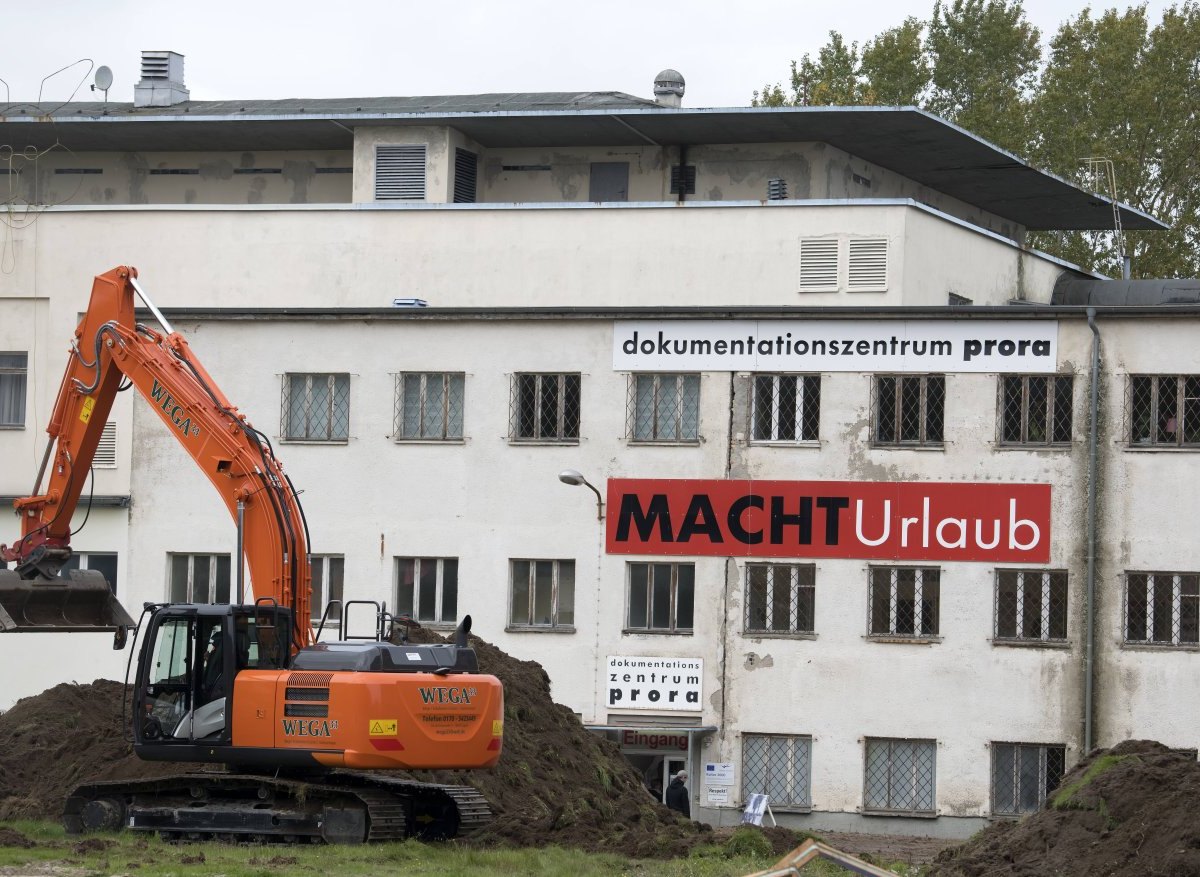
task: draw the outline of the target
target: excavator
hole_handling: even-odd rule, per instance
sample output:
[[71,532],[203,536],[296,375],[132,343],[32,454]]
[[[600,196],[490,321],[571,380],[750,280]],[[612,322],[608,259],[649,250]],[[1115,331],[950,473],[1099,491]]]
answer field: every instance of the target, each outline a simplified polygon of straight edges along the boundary
[[[468,833],[491,819],[487,802],[471,787],[416,783],[393,773],[400,770],[489,768],[501,757],[505,698],[498,678],[480,673],[466,615],[450,643],[416,644],[407,639],[408,620],[388,614],[386,604],[368,600],[330,601],[315,632],[310,611],[309,531],[297,493],[268,440],[228,399],[141,287],[135,268],[121,266],[95,278],[89,304],[75,332],[32,495],[14,500],[21,522],[21,538],[0,548],[0,633],[112,631],[115,649],[141,640],[130,699],[133,750],[144,760],[200,763],[208,767],[153,779],[88,782],[72,791],[62,818],[70,833],[131,828],[175,838],[353,843],[409,838],[442,839]],[[116,394],[132,386],[210,480],[237,522],[238,601],[229,603],[147,603],[136,626],[100,573],[68,568],[72,520]],[[351,605],[367,611],[370,633],[351,637],[347,627]],[[135,294],[165,331],[135,321]],[[340,618],[341,642],[319,638],[330,616]]]

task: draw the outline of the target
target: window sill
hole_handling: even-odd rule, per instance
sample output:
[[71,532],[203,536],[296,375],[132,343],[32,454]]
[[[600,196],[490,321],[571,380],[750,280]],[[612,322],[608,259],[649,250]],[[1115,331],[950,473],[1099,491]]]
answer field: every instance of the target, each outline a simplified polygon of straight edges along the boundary
[[868,635],[863,638],[870,642],[889,644],[928,645],[942,643],[943,637],[939,636],[911,636],[889,635]]
[[400,445],[465,445],[466,439],[461,437],[441,439],[431,438],[402,438],[392,437],[393,443]]
[[24,424],[0,424],[0,430],[10,430],[17,431],[26,429]]
[[820,440],[801,440],[797,441],[775,440],[749,440],[750,447],[761,448],[798,449],[807,449],[820,450],[822,446]]
[[638,629],[624,628],[621,635],[640,635],[663,636],[693,636],[693,630],[671,630],[649,629]]
[[769,639],[790,640],[809,640],[814,641],[818,639],[818,634],[813,631],[794,632],[774,631],[758,631],[746,630],[742,632],[744,638],[758,640]]
[[1144,452],[1153,453],[1191,453],[1200,452],[1200,445],[1184,445],[1182,446],[1174,444],[1146,444],[1124,443],[1124,451],[1134,453]]
[[[802,815],[807,815],[813,812],[811,805],[797,805],[777,804],[771,801],[770,806],[772,813],[784,813]],[[748,802],[741,802],[734,806],[738,810],[743,810]],[[721,807],[716,807],[712,809],[724,809]]]
[[1037,649],[1068,650],[1072,649],[1072,643],[1068,640],[1044,640],[1022,639],[1009,639],[993,638],[989,641],[993,646],[998,647],[1030,648]]
[[509,625],[505,627],[505,632],[510,633],[529,633],[552,634],[573,634],[577,631],[574,626],[563,625],[553,626],[547,625],[543,626],[533,625],[527,625],[519,626]]
[[936,819],[939,814],[935,811],[921,811],[919,812],[905,811],[870,810],[864,809],[859,812],[865,816],[893,817],[927,819]]
[[897,451],[910,451],[941,452],[945,450],[945,443],[910,444],[890,444],[872,443],[868,446],[874,450]]
[[580,438],[562,439],[519,439],[509,438],[508,443],[513,446],[559,446],[574,447],[580,445]]
[[291,438],[279,437],[279,444],[295,445],[333,446],[345,446],[349,444],[350,439],[313,439]]
[[1042,451],[1065,452],[1071,451],[1074,447],[1074,443],[1060,443],[997,443],[993,445],[993,449],[997,451]]
[[1121,641],[1120,646],[1123,650],[1134,651],[1159,652],[1200,652],[1200,644],[1194,643],[1183,643],[1177,644],[1169,643],[1127,642]]
[[663,441],[627,439],[627,444],[631,447],[678,447],[682,446],[691,447],[698,447],[701,443],[699,439],[683,440],[661,440]]

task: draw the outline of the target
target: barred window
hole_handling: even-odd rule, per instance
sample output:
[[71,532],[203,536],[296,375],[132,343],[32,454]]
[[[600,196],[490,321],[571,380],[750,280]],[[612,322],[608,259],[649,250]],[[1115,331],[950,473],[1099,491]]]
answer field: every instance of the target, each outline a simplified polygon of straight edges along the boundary
[[229,554],[169,554],[170,584],[170,603],[230,603],[230,581],[231,559]]
[[[344,570],[344,555],[309,555],[311,586],[311,616],[314,621],[320,621],[327,606],[330,602],[343,600]],[[336,614],[332,614],[326,624],[336,625],[339,619]]]
[[691,563],[636,563],[628,563],[628,606],[627,629],[654,632],[691,632],[693,624],[695,584],[695,566]]
[[548,374],[520,373],[513,376],[511,394],[511,427],[510,440],[514,442],[556,442],[577,444],[580,437],[581,379],[579,374]]
[[1001,569],[996,571],[996,605],[995,636],[997,640],[1061,642],[1066,640],[1068,603],[1067,576],[1066,571],[1050,571]]
[[1005,375],[1000,377],[1000,444],[1005,445],[1069,445],[1072,436],[1073,375]]
[[510,626],[535,628],[574,627],[575,565],[574,560],[533,560],[515,559],[510,561],[511,581],[511,601]]
[[25,422],[26,396],[28,369],[28,354],[24,352],[0,352],[0,428],[8,428],[23,427]]
[[992,743],[992,816],[1017,816],[1038,811],[1050,793],[1059,786],[1065,771],[1065,746],[1021,743]]
[[943,444],[945,388],[945,377],[941,375],[878,375],[873,380],[874,402],[874,423],[873,438],[875,446],[939,446]]
[[815,581],[815,565],[748,564],[746,568],[746,600],[745,633],[812,633],[814,629]]
[[763,793],[768,795],[772,807],[776,809],[811,809],[811,770],[812,738],[808,736],[775,736],[755,734],[745,734],[742,739],[742,798],[747,801],[752,794]]
[[283,383],[283,407],[284,416],[283,437],[288,440],[307,441],[349,441],[349,374],[286,374]]
[[900,815],[933,815],[935,811],[935,778],[936,742],[931,740],[868,738],[865,743],[864,811]]
[[629,407],[629,437],[634,442],[693,443],[699,442],[699,411],[700,377],[695,374],[638,374],[631,377]]
[[939,627],[940,583],[940,570],[936,568],[874,567],[870,569],[870,608],[869,635],[881,637],[922,637],[937,636]]
[[1130,443],[1137,446],[1166,447],[1200,447],[1200,376],[1193,375],[1166,376],[1131,376],[1129,386],[1130,408]]
[[408,372],[397,375],[394,423],[395,440],[452,441],[463,439],[465,384],[465,373],[435,373]]
[[406,557],[395,557],[396,581],[396,614],[405,614],[418,621],[432,623],[454,623],[457,614],[458,580],[458,558]]
[[758,442],[805,442],[818,440],[820,401],[820,375],[770,375],[755,375],[753,383],[752,440]]
[[1152,572],[1154,573],[1126,573],[1125,628],[1125,642],[1131,644],[1147,644],[1167,646],[1195,646],[1200,644],[1200,574],[1190,573]]

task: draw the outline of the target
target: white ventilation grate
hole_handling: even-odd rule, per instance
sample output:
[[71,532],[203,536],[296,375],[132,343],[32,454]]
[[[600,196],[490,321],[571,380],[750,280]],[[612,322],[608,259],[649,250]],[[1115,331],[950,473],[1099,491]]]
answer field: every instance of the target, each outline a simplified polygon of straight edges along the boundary
[[801,292],[836,291],[838,287],[838,264],[839,242],[836,238],[800,239],[800,274],[799,287]]
[[386,200],[406,200],[421,201],[425,200],[426,174],[426,147],[422,145],[407,145],[403,146],[376,146],[375,200],[379,201]]
[[117,443],[116,422],[108,421],[105,425],[95,453],[93,459],[93,466],[100,468],[115,468],[117,464]]
[[849,291],[886,291],[888,283],[888,242],[886,238],[850,239],[848,251],[848,280],[847,287]]

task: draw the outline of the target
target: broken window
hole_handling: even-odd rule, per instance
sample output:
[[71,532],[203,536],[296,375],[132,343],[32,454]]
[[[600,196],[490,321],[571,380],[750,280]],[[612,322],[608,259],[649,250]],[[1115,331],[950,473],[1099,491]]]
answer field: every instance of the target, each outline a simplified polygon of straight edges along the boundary
[[1073,376],[1005,375],[1000,378],[1000,444],[1005,445],[1069,445],[1072,433]]
[[874,567],[870,571],[870,606],[869,635],[877,637],[931,637],[938,635],[940,592],[940,570],[936,568]]
[[1130,376],[1129,391],[1130,445],[1149,447],[1200,447],[1200,375]]
[[930,740],[868,738],[865,742],[864,812],[883,813],[899,815],[931,815],[935,813],[935,777],[936,741]]
[[1063,571],[1049,571],[1000,569],[996,574],[996,596],[995,639],[1000,640],[1043,642],[1065,642],[1067,635],[1067,573]]
[[693,624],[695,584],[695,565],[690,563],[638,563],[628,563],[628,604],[627,629],[654,632],[691,632]]
[[1131,644],[1174,646],[1194,646],[1200,644],[1200,573],[1126,573],[1125,628],[1125,642]]
[[1061,782],[1065,769],[1065,746],[1018,743],[993,743],[992,748],[992,816],[1016,816],[1037,811]]
[[878,375],[873,380],[874,411],[873,445],[890,447],[916,446],[939,447],[943,444],[945,389],[945,377],[941,375]]
[[756,442],[815,442],[818,438],[820,399],[820,375],[778,375],[762,374],[753,378],[752,423],[752,440]]
[[799,634],[814,632],[815,570],[814,565],[748,564],[746,568],[746,606],[745,629],[746,634],[761,633]]
[[812,738],[808,736],[745,734],[742,738],[742,800],[748,800],[752,794],[764,793],[768,795],[771,807],[775,809],[807,810],[811,808],[811,772]]

